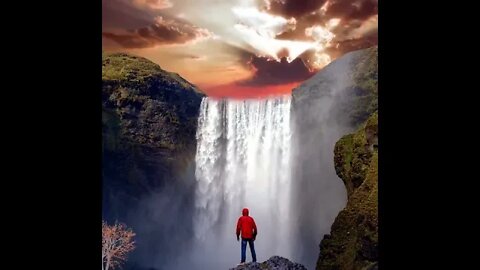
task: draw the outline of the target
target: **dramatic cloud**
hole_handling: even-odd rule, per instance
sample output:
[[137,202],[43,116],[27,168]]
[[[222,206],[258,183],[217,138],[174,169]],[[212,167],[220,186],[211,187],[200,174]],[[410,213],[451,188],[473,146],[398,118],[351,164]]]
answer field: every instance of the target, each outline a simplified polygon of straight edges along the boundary
[[179,44],[183,44],[189,42],[193,42],[197,40],[207,38],[212,36],[208,30],[200,28],[183,21],[164,18],[160,16],[155,19],[155,23],[147,27],[144,27],[122,33],[116,33],[104,32],[103,36],[112,40],[113,40],[126,48],[150,48],[158,45]]
[[[349,51],[369,47],[377,44],[378,20],[378,1],[374,0],[359,0],[355,1],[347,0],[308,1],[308,4],[301,5],[302,1],[274,0],[269,0],[266,9],[270,12],[284,16],[291,15],[295,15],[296,25],[295,29],[289,29],[278,35],[276,39],[304,41],[307,42],[314,40],[317,45],[312,49],[307,50],[300,56],[310,68],[316,69],[320,69],[337,57]],[[300,5],[292,11],[289,11],[287,7],[292,7],[296,5]]]
[[238,85],[258,86],[267,85],[284,84],[302,81],[312,76],[314,73],[310,71],[301,59],[297,58],[293,61],[289,63],[284,56],[279,63],[275,60],[262,57],[252,56],[250,61],[247,63],[253,71],[253,76],[246,80],[239,82]]
[[290,16],[299,17],[306,14],[320,9],[322,5],[327,1],[325,0],[268,0],[266,6],[267,10],[269,10],[273,13],[287,15],[285,16]]
[[293,17],[289,19],[284,18],[280,16],[276,16],[260,11],[253,7],[235,7],[231,10],[236,16],[240,23],[249,27],[254,27],[261,35],[273,37],[283,32],[288,29],[295,29],[296,20]]
[[334,59],[350,51],[367,48],[378,44],[378,15],[374,15],[363,21],[357,20],[353,20],[345,22],[343,20],[335,30],[336,36],[330,43],[330,45],[325,51]]
[[305,34],[307,37],[311,37],[316,41],[320,43],[327,44],[336,36],[326,28],[316,25],[318,26],[313,26],[305,29]]
[[335,18],[329,20],[324,27],[317,25],[312,26],[305,29],[305,35],[314,39],[317,44],[314,51],[313,57],[308,58],[308,63],[312,68],[317,69],[323,68],[326,65],[331,62],[331,56],[325,53],[325,49],[331,46],[331,41],[335,38],[335,34],[331,31],[339,24],[340,20]]
[[254,7],[244,8],[236,7],[231,10],[236,16],[238,23],[234,25],[241,39],[251,47],[258,55],[267,56],[280,61],[279,54],[281,52],[288,52],[287,61],[291,62],[303,52],[314,47],[316,45],[312,42],[284,40],[279,40],[275,38],[278,35],[289,30],[295,29],[296,20],[293,18],[287,19],[280,16],[276,16],[260,11]]
[[373,15],[378,14],[378,0],[359,0],[355,1],[345,0],[329,0],[325,7],[326,10],[325,15],[329,17],[339,17],[346,20],[353,20],[351,19],[362,20],[367,19]]
[[347,52],[366,48],[374,46],[378,44],[378,32],[372,32],[367,36],[355,39],[348,39],[339,41],[335,43],[335,45],[328,48],[324,51],[327,53],[334,59],[341,56]]
[[378,15],[374,15],[369,18],[361,23],[358,27],[349,32],[346,36],[347,38],[352,39],[360,39],[363,37],[371,36],[371,35],[376,33],[378,30]]
[[318,22],[335,17],[341,18],[346,20],[353,19],[365,19],[373,15],[378,13],[378,0],[265,0],[265,9],[274,14],[285,16],[293,16],[298,20],[299,18],[313,14],[317,15]]
[[251,93],[267,88],[271,91],[286,91],[286,86],[301,82],[337,58],[350,51],[378,45],[378,0],[231,0],[227,1],[213,0],[102,0],[102,10],[103,46],[105,50],[119,51],[124,50],[146,57],[170,70],[176,71],[195,83],[220,92],[223,86],[232,91],[241,91]]

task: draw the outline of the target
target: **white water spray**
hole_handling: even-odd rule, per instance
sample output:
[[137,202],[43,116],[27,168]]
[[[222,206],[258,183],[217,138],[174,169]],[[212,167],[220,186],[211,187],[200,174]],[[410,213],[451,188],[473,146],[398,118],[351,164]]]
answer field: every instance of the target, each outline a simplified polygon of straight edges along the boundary
[[290,208],[291,162],[290,95],[277,98],[242,100],[204,98],[201,104],[197,133],[196,171],[197,186],[195,204],[197,211],[195,217],[195,234],[197,241],[202,243],[215,241],[216,252],[219,259],[227,255],[240,253],[235,237],[235,225],[243,207],[249,208],[251,215],[256,221],[259,233],[256,243],[258,260],[266,259],[273,254],[289,257],[291,252],[290,247]]

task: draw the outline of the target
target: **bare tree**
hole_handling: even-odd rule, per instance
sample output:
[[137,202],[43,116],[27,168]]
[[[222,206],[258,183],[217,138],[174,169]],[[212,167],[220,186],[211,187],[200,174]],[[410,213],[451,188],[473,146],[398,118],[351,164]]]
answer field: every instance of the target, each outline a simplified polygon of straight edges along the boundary
[[125,224],[119,223],[116,222],[114,225],[110,226],[104,221],[102,223],[102,270],[106,270],[113,269],[122,264],[126,260],[127,254],[135,248],[133,238],[135,235],[131,229],[127,228]]

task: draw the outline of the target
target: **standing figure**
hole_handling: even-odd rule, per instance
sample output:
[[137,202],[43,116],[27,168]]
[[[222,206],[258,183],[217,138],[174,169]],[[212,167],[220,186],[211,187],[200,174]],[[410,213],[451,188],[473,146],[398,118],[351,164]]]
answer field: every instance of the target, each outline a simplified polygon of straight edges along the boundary
[[240,233],[242,238],[241,245],[241,261],[240,265],[244,264],[246,259],[246,250],[247,242],[249,245],[253,262],[256,262],[256,255],[255,251],[254,244],[255,239],[258,232],[255,222],[253,218],[249,216],[249,211],[246,207],[242,211],[242,216],[238,219],[236,231],[237,241],[239,241]]

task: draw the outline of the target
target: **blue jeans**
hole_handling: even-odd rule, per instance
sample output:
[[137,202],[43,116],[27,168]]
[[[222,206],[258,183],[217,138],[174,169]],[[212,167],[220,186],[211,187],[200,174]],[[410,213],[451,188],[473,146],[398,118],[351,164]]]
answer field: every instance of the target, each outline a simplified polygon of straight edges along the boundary
[[248,242],[250,249],[252,257],[252,261],[255,262],[256,262],[256,255],[254,247],[254,240],[252,239],[246,239],[242,238],[241,245],[241,261],[242,263],[245,262],[246,258],[246,250],[247,242]]

